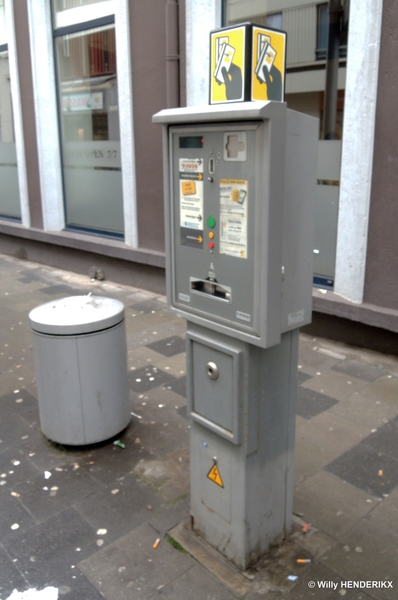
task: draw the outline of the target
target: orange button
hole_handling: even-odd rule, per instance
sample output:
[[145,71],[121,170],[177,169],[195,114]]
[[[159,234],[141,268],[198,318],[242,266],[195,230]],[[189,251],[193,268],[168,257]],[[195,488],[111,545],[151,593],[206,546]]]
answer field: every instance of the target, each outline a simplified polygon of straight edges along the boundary
[[209,248],[212,249],[214,248],[214,244],[213,242],[209,242],[208,245]]
[[214,237],[214,231],[213,233],[212,231],[208,233],[208,237],[211,239],[215,238]]

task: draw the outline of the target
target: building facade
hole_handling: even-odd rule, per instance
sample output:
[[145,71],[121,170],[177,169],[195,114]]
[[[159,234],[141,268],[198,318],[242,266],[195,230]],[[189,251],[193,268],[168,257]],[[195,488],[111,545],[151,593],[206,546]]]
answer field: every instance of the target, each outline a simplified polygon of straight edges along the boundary
[[0,253],[85,273],[93,266],[102,267],[107,278],[160,292],[164,290],[163,184],[160,128],[150,122],[153,114],[165,107],[208,104],[208,31],[228,23],[251,21],[288,31],[286,93],[288,107],[320,117],[320,159],[318,167],[318,199],[316,219],[314,311],[398,333],[398,236],[393,232],[398,221],[397,184],[397,155],[395,102],[398,70],[395,58],[398,27],[395,0],[350,0],[340,12],[341,29],[337,69],[336,140],[323,140],[322,118],[324,111],[329,3],[300,0],[151,0],[144,3],[137,0],[0,0]]

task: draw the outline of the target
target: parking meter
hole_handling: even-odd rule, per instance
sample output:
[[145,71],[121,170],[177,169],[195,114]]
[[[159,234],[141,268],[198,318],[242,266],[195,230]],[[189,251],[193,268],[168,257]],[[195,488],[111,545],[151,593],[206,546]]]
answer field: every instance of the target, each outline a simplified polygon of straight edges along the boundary
[[187,397],[191,428],[191,512],[194,531],[241,569],[245,569],[290,532],[292,516],[293,464],[298,328],[311,320],[313,232],[318,124],[316,119],[287,109],[286,104],[278,102],[252,102],[246,103],[163,110],[152,118],[163,125],[167,294],[169,311],[187,319]]

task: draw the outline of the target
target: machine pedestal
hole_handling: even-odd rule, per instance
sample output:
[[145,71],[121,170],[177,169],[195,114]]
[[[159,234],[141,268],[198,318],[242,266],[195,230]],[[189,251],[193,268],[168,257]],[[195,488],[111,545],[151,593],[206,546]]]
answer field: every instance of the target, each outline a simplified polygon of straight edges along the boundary
[[290,532],[292,520],[295,411],[298,347],[298,329],[282,335],[280,344],[264,349],[189,323],[187,334],[188,407],[191,418],[191,513],[194,531],[240,569],[245,570],[253,564],[274,545],[280,543]]

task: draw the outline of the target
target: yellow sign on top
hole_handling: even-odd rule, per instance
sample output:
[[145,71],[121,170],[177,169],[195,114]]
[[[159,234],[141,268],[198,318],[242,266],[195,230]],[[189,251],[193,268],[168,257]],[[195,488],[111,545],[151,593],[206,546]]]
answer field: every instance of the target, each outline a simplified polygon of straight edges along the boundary
[[263,27],[250,23],[244,23],[210,32],[210,104],[256,100],[262,101],[267,100],[284,101],[286,49],[286,32]]
[[225,30],[221,30],[211,33],[210,102],[211,104],[241,101],[245,100],[244,93],[245,87],[244,83],[245,75],[246,28],[243,26]]
[[251,100],[267,100],[284,101],[284,92],[286,52],[286,33],[253,25],[252,36],[252,54],[251,77]]

